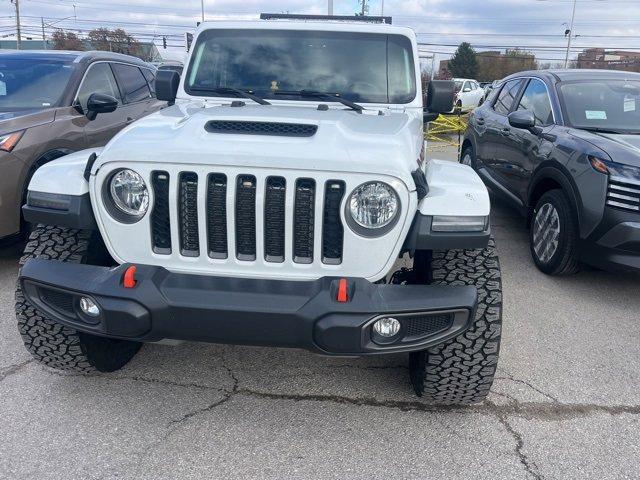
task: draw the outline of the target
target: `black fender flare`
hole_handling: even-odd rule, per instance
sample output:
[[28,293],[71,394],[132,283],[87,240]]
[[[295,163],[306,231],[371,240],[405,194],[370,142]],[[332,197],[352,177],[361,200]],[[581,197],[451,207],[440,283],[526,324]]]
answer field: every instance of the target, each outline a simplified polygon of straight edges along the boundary
[[527,194],[527,223],[529,223],[535,206],[532,201],[534,192],[540,183],[547,179],[553,180],[559,184],[569,197],[576,211],[578,223],[579,225],[582,214],[582,198],[578,189],[571,175],[563,164],[551,161],[542,163],[534,173],[530,182]]

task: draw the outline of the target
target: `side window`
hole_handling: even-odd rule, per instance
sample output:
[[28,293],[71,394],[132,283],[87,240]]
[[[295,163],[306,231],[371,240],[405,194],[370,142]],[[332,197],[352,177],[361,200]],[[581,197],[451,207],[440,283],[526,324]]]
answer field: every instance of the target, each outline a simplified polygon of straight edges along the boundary
[[123,92],[125,103],[129,103],[141,101],[150,98],[151,94],[146,78],[138,67],[131,65],[117,63],[113,63],[112,66],[116,75],[119,84]]
[[468,81],[466,81],[463,86],[463,92],[471,90],[471,83]]
[[114,76],[108,63],[97,63],[90,65],[81,84],[76,97],[83,109],[86,110],[88,99],[91,94],[96,93],[106,94],[115,98],[121,103],[120,94]]
[[155,76],[156,76],[155,72],[151,70],[146,68],[141,69],[147,81],[151,94],[152,97],[155,98]]
[[518,110],[527,110],[532,111],[536,119],[536,124],[540,126],[545,126],[553,124],[553,115],[549,97],[544,83],[536,79],[532,79],[527,86],[519,103]]
[[496,112],[506,116],[509,113],[513,104],[514,100],[518,93],[522,83],[522,79],[516,79],[505,83],[501,90],[493,107]]

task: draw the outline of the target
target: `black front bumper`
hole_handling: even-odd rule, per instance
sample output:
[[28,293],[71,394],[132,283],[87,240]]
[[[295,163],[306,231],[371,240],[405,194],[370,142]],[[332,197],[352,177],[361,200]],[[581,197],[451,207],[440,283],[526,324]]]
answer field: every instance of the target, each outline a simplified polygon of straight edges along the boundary
[[604,211],[602,221],[589,237],[581,241],[579,249],[579,256],[580,260],[590,265],[607,270],[616,271],[640,272],[640,213],[626,211],[607,206]]
[[[218,277],[173,273],[161,267],[137,265],[136,284],[133,288],[124,288],[123,277],[128,265],[109,268],[34,259],[27,262],[22,269],[19,281],[28,300],[52,319],[81,331],[102,336],[146,342],[154,342],[168,339],[218,343],[302,348],[325,354],[351,356],[420,350],[442,342],[467,330],[473,318],[477,300],[476,288],[464,286],[438,286],[373,284],[363,279],[347,278],[348,302],[338,302],[339,279],[326,277],[313,281],[282,281]],[[396,341],[388,344],[375,343],[372,338],[372,324],[378,316],[394,316],[403,325]],[[99,306],[101,311],[97,318],[88,317],[79,307],[81,296],[91,297]]]

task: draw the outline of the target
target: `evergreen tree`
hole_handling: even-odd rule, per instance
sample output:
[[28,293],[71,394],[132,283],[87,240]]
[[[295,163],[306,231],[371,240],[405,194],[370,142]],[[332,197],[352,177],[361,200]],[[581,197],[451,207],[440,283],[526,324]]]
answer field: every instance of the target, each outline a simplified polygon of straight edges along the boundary
[[479,66],[475,51],[468,42],[462,42],[449,62],[448,69],[453,77],[466,78],[476,78],[478,73]]

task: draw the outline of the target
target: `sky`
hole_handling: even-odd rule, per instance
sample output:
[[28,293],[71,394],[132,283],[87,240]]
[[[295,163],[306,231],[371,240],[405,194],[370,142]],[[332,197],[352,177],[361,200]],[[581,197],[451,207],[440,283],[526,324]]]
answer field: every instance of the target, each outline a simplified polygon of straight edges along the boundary
[[[564,59],[567,43],[565,32],[571,19],[574,0],[369,0],[370,15],[386,14],[393,17],[393,24],[412,27],[417,33],[421,51],[426,56],[436,53],[436,61],[448,58],[460,42],[467,41],[478,51],[520,47],[534,52],[540,62],[556,62]],[[44,18],[46,35],[50,35],[58,27],[75,31],[81,35],[96,27],[122,27],[140,40],[155,42],[165,56],[173,58],[182,54],[184,33],[193,30],[201,17],[201,0],[20,0],[23,37],[42,39],[41,25]],[[640,50],[640,0],[577,0],[571,54],[572,59],[584,48],[599,47],[614,49]],[[315,14],[327,14],[327,0],[204,0],[206,20],[255,19],[261,12]],[[15,35],[15,10],[10,0],[0,0],[0,37],[11,38]],[[334,14],[352,14],[361,9],[358,0],[334,0]],[[168,51],[162,51],[162,36],[167,37]]]

